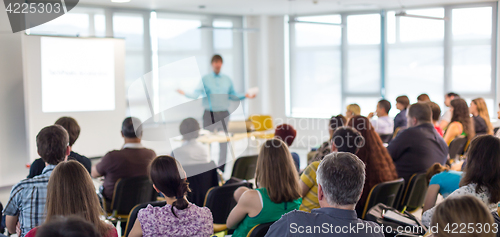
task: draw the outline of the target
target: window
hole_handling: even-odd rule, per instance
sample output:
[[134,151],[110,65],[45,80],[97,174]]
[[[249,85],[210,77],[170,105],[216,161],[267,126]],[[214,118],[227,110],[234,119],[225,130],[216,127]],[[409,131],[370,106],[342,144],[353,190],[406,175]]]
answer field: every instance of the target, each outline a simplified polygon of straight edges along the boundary
[[63,15],[51,21],[29,29],[29,34],[42,35],[71,36],[77,37],[104,36],[105,30],[105,24],[104,11],[101,9],[78,7]]

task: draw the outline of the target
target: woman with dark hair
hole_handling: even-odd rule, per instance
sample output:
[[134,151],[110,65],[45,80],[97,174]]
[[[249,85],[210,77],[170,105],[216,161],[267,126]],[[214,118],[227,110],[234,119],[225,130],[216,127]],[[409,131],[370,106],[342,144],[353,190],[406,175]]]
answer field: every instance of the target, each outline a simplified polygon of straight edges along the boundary
[[355,116],[349,120],[348,125],[361,133],[365,140],[364,146],[359,149],[357,156],[366,164],[366,178],[365,183],[361,197],[356,206],[356,211],[360,217],[364,208],[366,200],[370,191],[376,184],[397,179],[398,177],[395,166],[392,159],[387,150],[383,145],[382,141],[368,118],[361,116]]
[[[329,136],[328,140],[323,143],[314,153],[312,151],[308,156],[308,164],[310,164],[313,162],[322,160],[324,156],[331,153],[331,141],[333,134],[337,128],[344,126],[347,122],[347,119],[342,115],[340,114],[336,116],[332,116],[329,121],[329,126],[328,128]],[[311,158],[309,160],[309,157],[313,157]]]
[[[473,139],[470,144],[469,149],[466,156],[467,160],[464,171],[464,174],[460,182],[460,188],[451,193],[448,197],[466,195],[472,195],[478,198],[484,203],[486,204],[491,211],[496,210],[498,202],[500,201],[500,139],[490,135],[482,135]],[[423,213],[422,220],[423,224],[428,226],[435,211],[435,207]]]
[[68,217],[58,217],[46,223],[39,227],[37,232],[36,237],[101,237],[98,231],[94,225],[88,221],[80,217],[76,216],[72,216]]
[[445,198],[451,194],[451,193],[459,188],[459,185],[463,172],[459,171],[450,170],[450,168],[442,165],[440,163],[436,163],[427,170],[426,177],[428,185],[425,201],[424,200],[423,212],[433,207],[436,203],[437,197],[439,193]]
[[470,140],[474,138],[475,136],[473,121],[469,114],[469,108],[465,100],[461,98],[451,100],[450,105],[450,110],[452,114],[452,119],[445,132],[444,137],[445,142],[449,145],[456,137],[461,136],[465,136]]
[[408,106],[409,108],[410,103],[409,98],[405,95],[401,96],[396,97],[396,108],[401,111],[398,113],[394,119],[394,131],[396,132],[397,129],[405,129],[407,126],[407,116],[406,118],[407,110]]
[[211,236],[213,233],[213,218],[210,210],[206,207],[199,207],[188,202],[186,195],[190,191],[185,172],[179,162],[170,156],[159,156],[153,160],[150,165],[149,172],[150,178],[156,191],[164,196],[167,204],[161,207],[154,207],[150,205],[138,212],[137,219],[130,233],[129,237],[152,236]]

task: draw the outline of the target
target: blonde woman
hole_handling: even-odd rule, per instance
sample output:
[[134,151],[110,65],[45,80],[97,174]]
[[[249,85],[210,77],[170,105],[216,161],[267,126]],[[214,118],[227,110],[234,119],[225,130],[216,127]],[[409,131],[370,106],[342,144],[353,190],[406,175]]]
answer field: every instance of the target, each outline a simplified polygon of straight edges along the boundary
[[473,100],[472,101],[469,108],[470,112],[473,116],[474,120],[474,124],[476,135],[480,135],[485,134],[493,135],[493,127],[490,121],[490,118],[486,104],[483,98],[477,98]]
[[349,104],[346,109],[346,119],[348,120],[353,117],[359,115],[361,110],[359,105],[357,104]]

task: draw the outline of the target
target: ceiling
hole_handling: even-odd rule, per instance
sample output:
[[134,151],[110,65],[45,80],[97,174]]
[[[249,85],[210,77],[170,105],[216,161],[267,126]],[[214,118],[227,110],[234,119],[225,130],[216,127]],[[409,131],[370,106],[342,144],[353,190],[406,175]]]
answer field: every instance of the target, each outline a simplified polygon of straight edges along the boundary
[[401,6],[408,7],[430,6],[467,3],[496,2],[495,0],[132,0],[127,3],[114,3],[109,0],[80,0],[80,4],[125,8],[137,8],[153,10],[161,10],[200,13],[235,15],[273,15],[296,14],[310,14],[332,12],[341,12],[367,10],[388,9],[401,8]]

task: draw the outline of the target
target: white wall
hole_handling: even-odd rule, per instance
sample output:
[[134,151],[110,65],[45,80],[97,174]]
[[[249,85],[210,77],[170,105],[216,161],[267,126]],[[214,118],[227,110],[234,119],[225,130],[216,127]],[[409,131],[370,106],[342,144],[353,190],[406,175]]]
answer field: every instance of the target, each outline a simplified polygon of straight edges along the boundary
[[21,43],[21,33],[12,34],[6,12],[3,4],[0,4],[0,104],[0,186],[12,185],[18,182],[27,176],[28,171],[25,165],[28,161],[28,155],[26,141],[25,119],[24,106],[23,77]]

